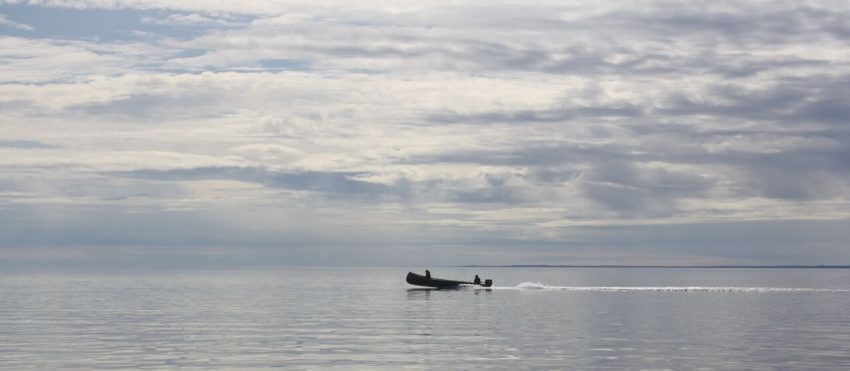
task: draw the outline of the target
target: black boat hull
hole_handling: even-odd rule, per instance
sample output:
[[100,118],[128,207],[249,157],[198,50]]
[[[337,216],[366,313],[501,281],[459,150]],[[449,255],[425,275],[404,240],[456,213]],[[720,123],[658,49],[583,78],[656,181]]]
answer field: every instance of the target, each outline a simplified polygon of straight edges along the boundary
[[[456,288],[462,285],[474,285],[473,282],[431,278],[411,272],[409,272],[406,279],[407,283],[419,286],[437,288]],[[490,280],[487,280],[490,285],[481,285],[485,287],[489,287],[492,284]]]

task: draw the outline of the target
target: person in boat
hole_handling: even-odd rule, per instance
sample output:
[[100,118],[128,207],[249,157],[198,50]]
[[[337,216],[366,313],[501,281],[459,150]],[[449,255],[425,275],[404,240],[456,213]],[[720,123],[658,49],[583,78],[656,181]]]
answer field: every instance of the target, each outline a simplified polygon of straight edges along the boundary
[[481,280],[477,274],[476,273],[473,283],[476,285],[481,285]]
[[425,277],[428,279],[432,278],[431,277],[430,271],[429,270],[425,270]]

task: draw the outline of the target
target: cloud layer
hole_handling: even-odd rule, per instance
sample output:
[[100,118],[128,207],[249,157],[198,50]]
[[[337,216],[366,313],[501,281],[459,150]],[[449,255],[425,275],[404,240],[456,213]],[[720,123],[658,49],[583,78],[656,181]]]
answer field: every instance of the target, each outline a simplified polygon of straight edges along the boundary
[[842,2],[716,2],[700,4],[661,1],[600,5],[589,2],[434,1],[372,2],[357,5],[336,2],[76,1],[6,1],[0,5],[0,98],[2,134],[0,138],[0,255],[15,259],[78,256],[81,260],[153,253],[162,262],[187,254],[241,257],[244,262],[287,264],[515,264],[519,263],[780,264],[847,263],[850,213],[850,40],[850,6]]

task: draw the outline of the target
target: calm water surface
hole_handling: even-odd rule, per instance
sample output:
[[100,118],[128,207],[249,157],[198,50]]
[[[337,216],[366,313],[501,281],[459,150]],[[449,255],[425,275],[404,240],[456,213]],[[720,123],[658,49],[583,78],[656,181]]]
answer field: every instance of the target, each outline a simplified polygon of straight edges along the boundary
[[729,269],[431,268],[435,277],[470,279],[476,273],[496,281],[494,289],[431,290],[414,288],[404,282],[407,268],[277,268],[271,269],[83,271],[53,272],[15,271],[0,272],[0,369],[133,369],[202,368],[247,369],[255,368],[438,369],[762,369],[837,370],[850,368],[850,269]]

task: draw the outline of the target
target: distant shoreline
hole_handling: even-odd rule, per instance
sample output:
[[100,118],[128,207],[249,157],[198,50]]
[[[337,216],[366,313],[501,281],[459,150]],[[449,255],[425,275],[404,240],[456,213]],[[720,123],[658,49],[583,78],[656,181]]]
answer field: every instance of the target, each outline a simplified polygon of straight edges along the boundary
[[525,265],[462,265],[456,267],[471,268],[689,268],[712,269],[724,268],[727,269],[785,269],[791,268],[796,269],[850,269],[850,265],[544,265],[529,264]]

